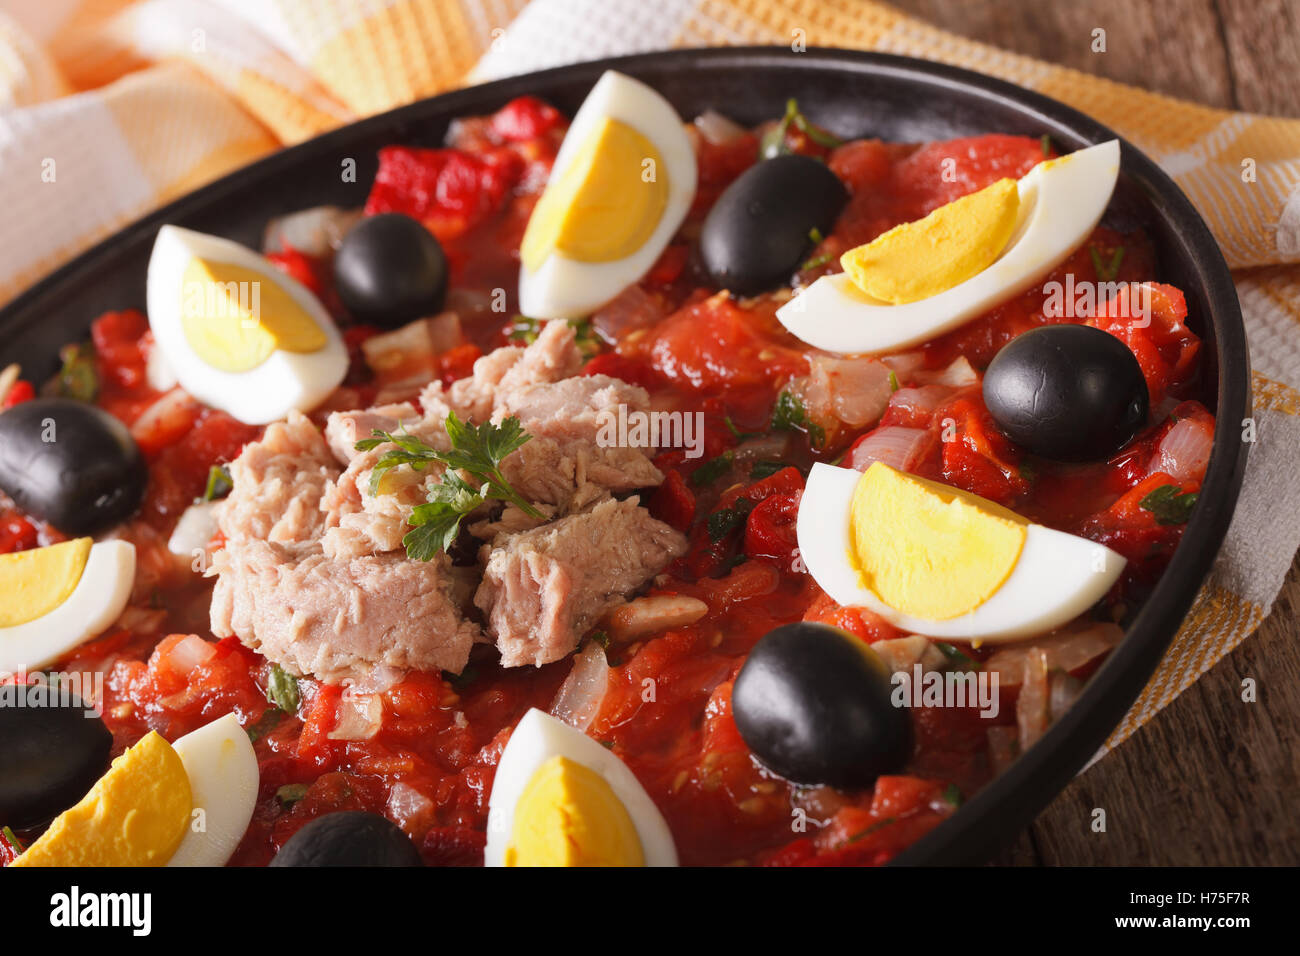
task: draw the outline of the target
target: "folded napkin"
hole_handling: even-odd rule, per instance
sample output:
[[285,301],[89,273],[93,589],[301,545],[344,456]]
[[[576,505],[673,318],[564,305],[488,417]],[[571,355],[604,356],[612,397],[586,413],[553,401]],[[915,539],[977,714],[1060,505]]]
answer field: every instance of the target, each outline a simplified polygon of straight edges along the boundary
[[[926,57],[1001,77],[1070,104],[1117,130],[1162,165],[1202,211],[1232,266],[1247,326],[1254,372],[1253,445],[1241,501],[1212,574],[1153,678],[1103,749],[1113,748],[1251,633],[1270,610],[1300,543],[1300,522],[1277,505],[1300,498],[1300,122],[1214,109],[1165,97],[969,41],[863,0],[360,0],[48,0],[0,15],[0,282],[0,301],[7,300],[66,259],[146,211],[262,154],[357,118],[460,85],[577,61],[664,48],[733,44],[838,46]],[[1248,432],[1245,423],[1221,421],[1218,427]]]

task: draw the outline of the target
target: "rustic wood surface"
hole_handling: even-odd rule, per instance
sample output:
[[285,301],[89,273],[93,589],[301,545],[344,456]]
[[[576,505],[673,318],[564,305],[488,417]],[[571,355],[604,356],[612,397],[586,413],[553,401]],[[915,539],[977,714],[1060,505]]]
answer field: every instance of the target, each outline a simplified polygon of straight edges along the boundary
[[[1300,561],[1296,561],[1271,615],[1259,630],[1120,747],[1069,785],[997,861],[1003,864],[1090,865],[1267,865],[1300,863],[1300,823],[1295,812],[1300,776]],[[1300,117],[1300,5],[1291,0],[894,0],[895,7],[958,34],[1108,78],[1220,107]],[[1107,30],[1107,53],[1091,52],[1091,34],[1096,26]],[[1107,810],[1107,832],[1095,833],[1089,828],[1094,807]],[[1242,680],[1249,676],[1258,683],[1258,702],[1241,701]]]

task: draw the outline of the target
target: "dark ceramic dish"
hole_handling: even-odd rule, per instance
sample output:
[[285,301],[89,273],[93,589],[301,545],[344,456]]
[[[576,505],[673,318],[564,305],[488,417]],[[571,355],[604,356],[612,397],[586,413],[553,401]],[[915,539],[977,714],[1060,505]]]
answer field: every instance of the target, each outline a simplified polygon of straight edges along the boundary
[[[58,347],[84,335],[92,319],[107,309],[144,306],[146,265],[157,227],[170,222],[257,245],[268,218],[321,203],[361,206],[376,168],[376,150],[387,144],[438,145],[452,118],[492,111],[519,94],[536,94],[572,115],[602,70],[613,67],[651,83],[687,118],[710,106],[747,125],[778,116],[790,95],[816,121],[841,136],[920,141],[996,132],[1050,137],[1062,153],[1113,138],[1115,134],[1073,109],[1005,82],[935,63],[879,54],[820,49],[796,54],[784,48],[726,48],[659,53],[574,65],[449,93],[348,126],[268,157],[182,198],[104,241],[29,290],[0,313],[0,365],[17,360],[36,380],[56,371]],[[1125,142],[1121,182],[1109,216],[1140,219],[1160,249],[1159,278],[1185,291],[1192,328],[1205,340],[1202,399],[1220,421],[1199,503],[1162,581],[1128,627],[1126,638],[1089,682],[1073,708],[1037,744],[947,821],[896,859],[902,864],[981,863],[1029,823],[1095,752],[1141,691],[1181,623],[1225,536],[1242,480],[1247,446],[1238,440],[1236,425],[1248,414],[1249,364],[1243,325],[1231,276],[1211,233],[1182,192],[1152,161]],[[345,159],[357,162],[356,182],[343,182],[340,172]]]

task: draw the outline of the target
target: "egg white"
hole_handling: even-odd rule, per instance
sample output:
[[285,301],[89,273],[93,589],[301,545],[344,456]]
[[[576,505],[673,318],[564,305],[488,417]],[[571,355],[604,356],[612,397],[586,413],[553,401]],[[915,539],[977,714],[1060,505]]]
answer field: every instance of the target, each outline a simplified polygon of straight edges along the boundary
[[845,354],[881,353],[915,346],[957,327],[1020,293],[1065,260],[1092,233],[1105,211],[1116,184],[1120,162],[1119,141],[1113,140],[1072,153],[1054,163],[1038,165],[1018,181],[1020,206],[1016,225],[1005,250],[992,265],[969,279],[932,297],[900,305],[879,301],[861,291],[844,272],[822,277],[778,310],[777,317],[788,330],[804,342],[827,351]]
[[[1125,566],[1125,558],[1098,543],[1036,524],[1027,525],[1023,549],[1008,579],[983,604],[966,614],[940,621],[911,616],[887,605],[862,583],[859,573],[850,565],[852,499],[862,472],[818,463],[811,470],[799,510],[796,529],[800,555],[817,584],[841,606],[865,606],[903,630],[941,639],[997,642],[1041,634],[1062,626],[1088,610],[1109,590]],[[933,587],[942,588],[944,582],[935,580]]]
[[674,841],[664,818],[630,769],[614,754],[582,732],[534,707],[522,718],[512,734],[501,756],[490,797],[485,858],[485,866],[503,866],[512,835],[515,809],[523,792],[539,767],[551,757],[562,756],[600,774],[626,809],[635,827],[647,866],[677,866],[677,856]]
[[667,100],[648,86],[613,70],[603,73],[576,114],[557,155],[548,184],[556,182],[572,162],[594,127],[607,116],[634,128],[655,146],[661,156],[669,188],[668,200],[659,223],[645,243],[628,257],[608,262],[578,262],[554,250],[534,273],[521,264],[519,287],[521,313],[534,318],[573,318],[588,315],[644,276],[654,264],[683,221],[694,197],[697,183],[697,160],[681,119]]
[[[147,276],[147,313],[160,356],[158,367],[165,366],[187,392],[209,406],[223,410],[246,424],[264,424],[285,418],[291,409],[306,412],[320,404],[342,382],[348,367],[348,351],[332,319],[311,291],[250,249],[232,241],[167,224],[159,230],[150,259]],[[327,344],[313,353],[293,353],[278,348],[259,366],[244,372],[227,372],[212,366],[195,352],[184,332],[181,315],[184,299],[184,273],[193,257],[244,267],[264,275],[267,281],[283,288],[323,331]]]
[[0,629],[0,673],[17,673],[42,668],[73,648],[100,634],[113,623],[125,608],[133,587],[136,561],[135,547],[131,542],[112,540],[92,544],[86,562],[76,586],[67,599],[40,617],[24,623]]
[[203,832],[195,832],[193,817],[184,838],[166,865],[170,867],[224,866],[246,833],[258,795],[260,773],[254,749],[247,733],[233,714],[228,714],[178,739],[173,745],[190,780],[193,808],[203,810]]

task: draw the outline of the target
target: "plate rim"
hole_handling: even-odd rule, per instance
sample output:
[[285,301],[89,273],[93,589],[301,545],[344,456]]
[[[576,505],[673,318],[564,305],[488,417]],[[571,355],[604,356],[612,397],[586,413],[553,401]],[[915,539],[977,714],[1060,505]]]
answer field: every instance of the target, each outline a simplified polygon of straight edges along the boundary
[[[818,72],[883,75],[928,87],[971,93],[1091,144],[1115,137],[1122,143],[1122,170],[1143,185],[1150,201],[1158,201],[1187,248],[1209,304],[1219,370],[1215,413],[1217,422],[1241,420],[1251,413],[1250,364],[1244,324],[1231,274],[1209,227],[1179,187],[1154,161],[1106,126],[1070,106],[1009,81],[935,61],[895,54],[817,46],[798,52],[778,45],[687,48],[586,60],[455,89],[352,122],[263,156],[163,205],[116,229],[20,293],[0,310],[0,329],[6,329],[23,313],[58,293],[122,241],[259,183],[274,178],[313,152],[326,152],[367,134],[470,112],[488,101],[532,93],[549,82],[616,69],[634,76],[649,68],[812,69]],[[1130,708],[1172,641],[1207,577],[1233,518],[1250,446],[1221,424],[1216,430],[1200,500],[1212,507],[1197,507],[1165,572],[1118,645],[1088,682],[1070,710],[1029,750],[987,784],[948,819],[893,858],[892,865],[979,864],[1026,827],[1088,761]]]

